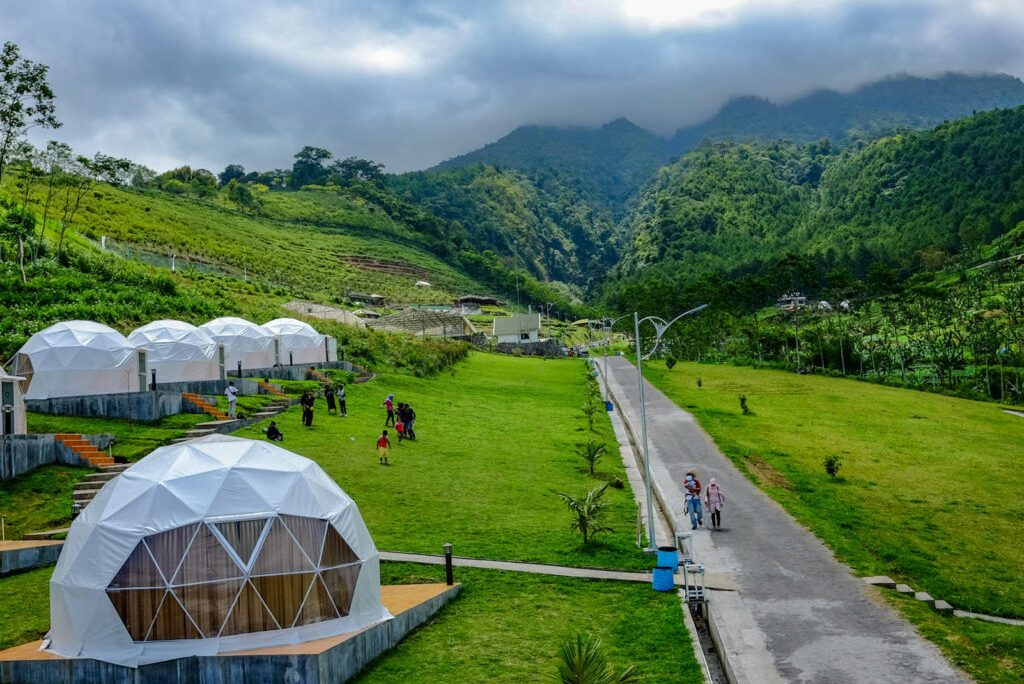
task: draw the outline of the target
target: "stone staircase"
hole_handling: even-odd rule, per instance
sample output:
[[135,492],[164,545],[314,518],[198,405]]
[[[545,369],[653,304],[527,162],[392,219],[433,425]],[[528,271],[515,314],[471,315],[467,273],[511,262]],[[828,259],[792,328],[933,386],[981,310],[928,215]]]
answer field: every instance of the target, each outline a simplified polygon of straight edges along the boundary
[[194,428],[185,433],[183,437],[172,440],[173,443],[185,442],[216,433],[229,433],[245,425],[250,424],[274,417],[288,408],[293,402],[289,399],[276,399],[259,411],[249,415],[246,421],[225,419],[196,424]]
[[314,368],[309,368],[306,374],[314,379],[323,384],[332,384],[333,381],[327,376]]
[[73,452],[89,465],[95,467],[111,466],[115,462],[106,453],[100,450],[85,438],[82,434],[74,433],[61,433],[55,435],[55,439],[59,444]]
[[280,398],[284,398],[288,395],[277,387],[263,380],[257,380],[257,384],[267,393]]
[[98,472],[87,475],[77,483],[73,491],[73,502],[84,507],[91,502],[105,484],[116,477],[130,466],[129,464],[105,465]]
[[198,395],[193,393],[182,393],[182,399],[186,402],[201,410],[203,412],[219,421],[224,421],[228,420],[228,416],[221,411],[215,406]]

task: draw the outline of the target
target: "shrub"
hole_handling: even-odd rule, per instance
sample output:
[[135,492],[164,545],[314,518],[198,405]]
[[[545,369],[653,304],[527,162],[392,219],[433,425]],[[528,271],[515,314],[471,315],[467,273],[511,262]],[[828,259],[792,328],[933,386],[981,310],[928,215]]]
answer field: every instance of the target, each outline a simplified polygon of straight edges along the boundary
[[594,474],[597,462],[606,454],[606,444],[592,440],[582,444],[578,445],[576,453],[588,463],[590,474]]
[[677,360],[672,356],[668,356],[665,361],[666,368],[671,371],[677,363]]
[[823,466],[827,474],[833,479],[837,477],[841,467],[841,463],[837,456],[833,455],[829,455],[823,462]]
[[612,666],[607,660],[602,648],[602,641],[591,635],[577,634],[576,636],[563,640],[559,648],[559,660],[556,674],[548,677],[562,684],[632,684],[640,681],[633,666],[629,666],[620,672],[615,672]]

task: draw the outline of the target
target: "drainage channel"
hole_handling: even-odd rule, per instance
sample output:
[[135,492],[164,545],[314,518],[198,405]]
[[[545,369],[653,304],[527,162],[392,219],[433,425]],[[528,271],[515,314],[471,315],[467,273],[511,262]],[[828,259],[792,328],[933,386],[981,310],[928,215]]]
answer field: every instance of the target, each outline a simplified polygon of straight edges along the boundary
[[713,640],[708,619],[708,612],[705,602],[690,602],[684,610],[688,609],[694,628],[693,632],[697,639],[704,658],[705,676],[711,684],[730,684],[719,656],[718,650]]

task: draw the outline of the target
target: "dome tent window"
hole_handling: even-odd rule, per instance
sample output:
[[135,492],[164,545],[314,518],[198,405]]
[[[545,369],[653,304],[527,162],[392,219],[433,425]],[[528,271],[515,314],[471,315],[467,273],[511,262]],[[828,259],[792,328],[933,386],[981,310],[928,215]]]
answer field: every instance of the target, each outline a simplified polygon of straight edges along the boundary
[[288,515],[196,523],[151,535],[140,541],[105,591],[134,642],[205,638],[289,628],[348,616],[362,562],[327,520]]

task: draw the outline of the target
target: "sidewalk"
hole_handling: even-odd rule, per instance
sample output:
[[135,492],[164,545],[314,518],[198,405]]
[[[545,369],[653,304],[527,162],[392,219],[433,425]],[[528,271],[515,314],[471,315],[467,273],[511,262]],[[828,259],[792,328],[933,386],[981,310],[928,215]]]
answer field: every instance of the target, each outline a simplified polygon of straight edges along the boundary
[[[936,647],[916,634],[911,625],[886,606],[818,540],[750,482],[721,453],[692,417],[648,383],[645,388],[652,481],[658,497],[682,530],[691,527],[683,512],[682,481],[687,470],[694,469],[703,483],[715,476],[727,498],[722,531],[700,530],[694,534],[695,553],[710,573],[735,582],[739,592],[710,591],[711,618],[720,633],[725,659],[736,683],[798,682],[839,684],[897,682],[967,682],[944,658]],[[617,408],[638,441],[641,436],[636,368],[622,357],[608,358],[609,387]],[[671,541],[659,537],[658,544]]]

